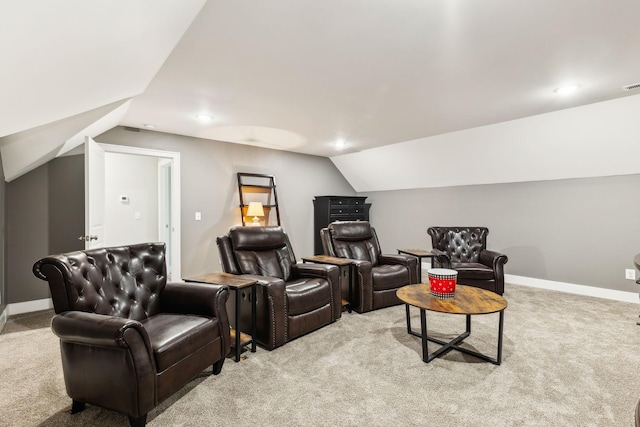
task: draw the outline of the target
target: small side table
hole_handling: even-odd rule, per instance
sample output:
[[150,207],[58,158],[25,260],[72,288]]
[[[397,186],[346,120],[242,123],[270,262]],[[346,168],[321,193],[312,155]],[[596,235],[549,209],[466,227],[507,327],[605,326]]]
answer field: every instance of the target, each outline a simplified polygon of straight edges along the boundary
[[397,249],[398,254],[405,254],[417,257],[419,262],[418,275],[418,281],[422,284],[422,258],[430,258],[432,268],[434,265],[433,258],[436,256],[430,251],[422,249]]
[[[182,279],[186,282],[192,282],[208,284],[226,285],[235,292],[235,328],[230,328],[231,339],[234,344],[235,350],[234,358],[235,362],[239,362],[242,348],[250,344],[251,346],[251,352],[256,352],[256,342],[254,338],[256,333],[256,280],[243,278],[232,274],[221,272],[215,272],[207,274]],[[251,286],[251,305],[252,309],[251,316],[251,329],[252,335],[250,336],[240,331],[241,295],[241,290]]]
[[340,270],[341,289],[344,289],[344,283],[347,282],[348,286],[348,300],[342,299],[342,305],[350,314],[352,311],[351,305],[352,297],[352,262],[348,259],[323,255],[315,255],[313,256],[302,257],[303,264],[307,262],[334,265],[338,266]]

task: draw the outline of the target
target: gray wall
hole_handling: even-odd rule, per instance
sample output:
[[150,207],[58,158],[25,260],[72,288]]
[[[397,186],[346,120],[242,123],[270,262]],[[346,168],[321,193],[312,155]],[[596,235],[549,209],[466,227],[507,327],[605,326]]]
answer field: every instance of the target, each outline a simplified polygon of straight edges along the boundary
[[377,230],[384,252],[392,252],[401,247],[431,248],[431,241],[425,230],[431,225],[481,225],[490,228],[488,248],[508,254],[509,260],[505,268],[508,274],[634,292],[639,291],[634,281],[624,279],[624,268],[633,268],[633,256],[640,251],[638,240],[640,233],[640,204],[637,199],[640,188],[640,175],[470,186],[363,193],[371,204],[371,220]]
[[[510,274],[633,292],[638,291],[635,282],[624,279],[624,268],[633,268],[632,258],[638,252],[637,237],[640,233],[640,204],[637,200],[640,175],[623,176],[362,193],[371,204],[371,221],[375,225],[385,252],[392,252],[401,247],[431,247],[425,230],[432,225],[485,225],[490,228],[489,248],[507,253],[510,258],[505,270]],[[276,175],[283,227],[289,232],[297,257],[313,254],[313,197],[317,195],[355,195],[354,191],[329,160],[325,158],[147,131],[132,132],[117,127],[95,139],[99,142],[181,152],[182,184],[182,271],[185,276],[220,270],[215,238],[240,221],[236,172],[254,172]],[[82,155],[55,160],[11,182],[6,185],[6,300],[11,303],[48,298],[48,287],[31,274],[31,266],[37,259],[50,253],[72,250],[83,228],[62,230],[71,223],[83,225],[83,204]],[[194,221],[195,211],[202,211],[202,221]]]
[[84,235],[84,155],[60,157],[49,162],[48,184],[49,194],[49,254],[66,252],[83,249],[84,243],[77,238]]
[[41,299],[50,297],[46,283],[35,278],[31,271],[33,263],[39,258],[48,254],[49,246],[49,205],[48,180],[49,164],[46,164],[8,183],[6,188],[7,210],[7,232],[6,236],[7,266],[7,303],[15,303]]
[[[282,225],[289,234],[298,257],[313,254],[313,196],[331,194],[355,195],[354,191],[329,160],[325,158],[198,139],[156,132],[130,132],[120,128],[116,128],[95,139],[99,142],[181,152],[182,234],[182,272],[184,276],[220,270],[215,237],[226,232],[230,226],[240,222],[236,172],[255,172],[275,175],[278,188]],[[79,249],[83,245],[76,238],[84,233],[84,203],[83,156],[70,156],[56,159],[7,184],[7,259],[7,302],[14,303],[49,298],[49,292],[46,284],[33,276],[31,269],[35,261],[47,254]],[[202,221],[194,221],[194,211],[202,211]]]
[[[236,172],[260,173],[274,175],[276,180],[282,225],[289,235],[297,257],[313,254],[313,196],[332,194],[355,195],[355,192],[328,158],[293,153],[142,130],[133,132],[117,127],[95,138],[97,142],[179,152],[181,157],[181,200],[182,214],[181,223],[182,275],[186,276],[221,270],[215,239],[218,235],[226,233],[231,226],[241,223]],[[194,221],[195,212],[202,212],[202,221]]]
[[32,273],[32,264],[40,258],[49,254],[69,251],[81,248],[82,244],[77,238],[84,233],[84,201],[83,156],[69,156],[56,159],[6,184],[7,223],[6,244],[7,266],[6,271],[7,303],[15,303],[50,298],[47,283],[36,278]]

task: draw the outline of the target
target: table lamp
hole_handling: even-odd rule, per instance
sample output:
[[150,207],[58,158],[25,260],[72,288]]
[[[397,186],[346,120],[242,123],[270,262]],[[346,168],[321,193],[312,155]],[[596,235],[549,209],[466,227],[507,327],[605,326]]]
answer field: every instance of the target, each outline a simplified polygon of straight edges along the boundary
[[264,211],[263,206],[261,202],[250,202],[247,211],[246,216],[252,216],[252,222],[246,225],[253,226],[261,226],[259,217],[264,216]]

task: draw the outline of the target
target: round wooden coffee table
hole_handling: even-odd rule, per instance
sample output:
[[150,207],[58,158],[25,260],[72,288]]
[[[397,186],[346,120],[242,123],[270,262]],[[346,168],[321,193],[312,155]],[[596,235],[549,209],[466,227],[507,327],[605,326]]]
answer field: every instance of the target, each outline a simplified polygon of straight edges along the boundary
[[[508,303],[502,296],[490,291],[470,286],[460,285],[456,286],[454,298],[445,299],[437,298],[431,294],[429,284],[416,284],[403,287],[396,292],[399,299],[405,303],[406,307],[407,333],[421,338],[422,342],[423,361],[427,363],[439,356],[453,349],[479,358],[497,365],[501,365],[502,353],[502,344],[504,313]],[[471,334],[471,316],[499,312],[498,340],[497,357],[493,358],[478,352],[458,346],[462,341]],[[449,342],[428,336],[425,310],[444,313],[466,315],[466,331]],[[411,326],[409,306],[420,308],[421,328],[421,333],[414,332]],[[443,346],[431,354],[428,350],[428,341],[434,342]]]

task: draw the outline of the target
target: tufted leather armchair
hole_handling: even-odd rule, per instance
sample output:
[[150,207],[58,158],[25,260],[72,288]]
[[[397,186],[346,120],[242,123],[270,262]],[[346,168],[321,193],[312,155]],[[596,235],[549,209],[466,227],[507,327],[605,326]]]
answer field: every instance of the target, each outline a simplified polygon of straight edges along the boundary
[[219,374],[230,348],[230,331],[226,308],[229,293],[227,287],[201,284],[167,283],[164,243],[146,243],[128,246],[94,249],[44,257],[33,265],[33,272],[39,279],[48,280],[56,314],[51,323],[52,331],[59,337],[66,390],[73,401],[72,413],[83,411],[86,402],[126,414],[132,426],[144,425],[149,411],[194,378],[209,366],[213,366],[213,374]]
[[[320,264],[297,264],[295,256],[287,235],[280,226],[256,227],[235,226],[231,228],[228,234],[217,238],[217,244],[223,269],[226,273],[234,274],[257,280],[256,315],[256,342],[267,350],[272,350],[298,337],[334,322],[341,317],[342,308],[339,270],[336,266]],[[248,319],[242,319],[241,331],[250,332]],[[251,313],[251,307],[241,309],[243,313]],[[250,301],[244,300],[240,303],[250,305]]]
[[407,255],[382,254],[380,246],[375,230],[368,221],[346,221],[332,223],[320,231],[325,255],[349,259],[352,263],[352,274],[353,286],[351,306],[359,313],[365,312],[402,303],[398,298],[396,294],[397,289],[409,284],[417,283],[418,265],[416,257]]
[[458,272],[457,282],[460,284],[473,286],[489,290],[501,295],[504,293],[504,266],[508,260],[506,255],[486,249],[488,229],[484,227],[429,227],[428,232],[432,240],[432,251],[435,255],[435,266],[452,269]]

